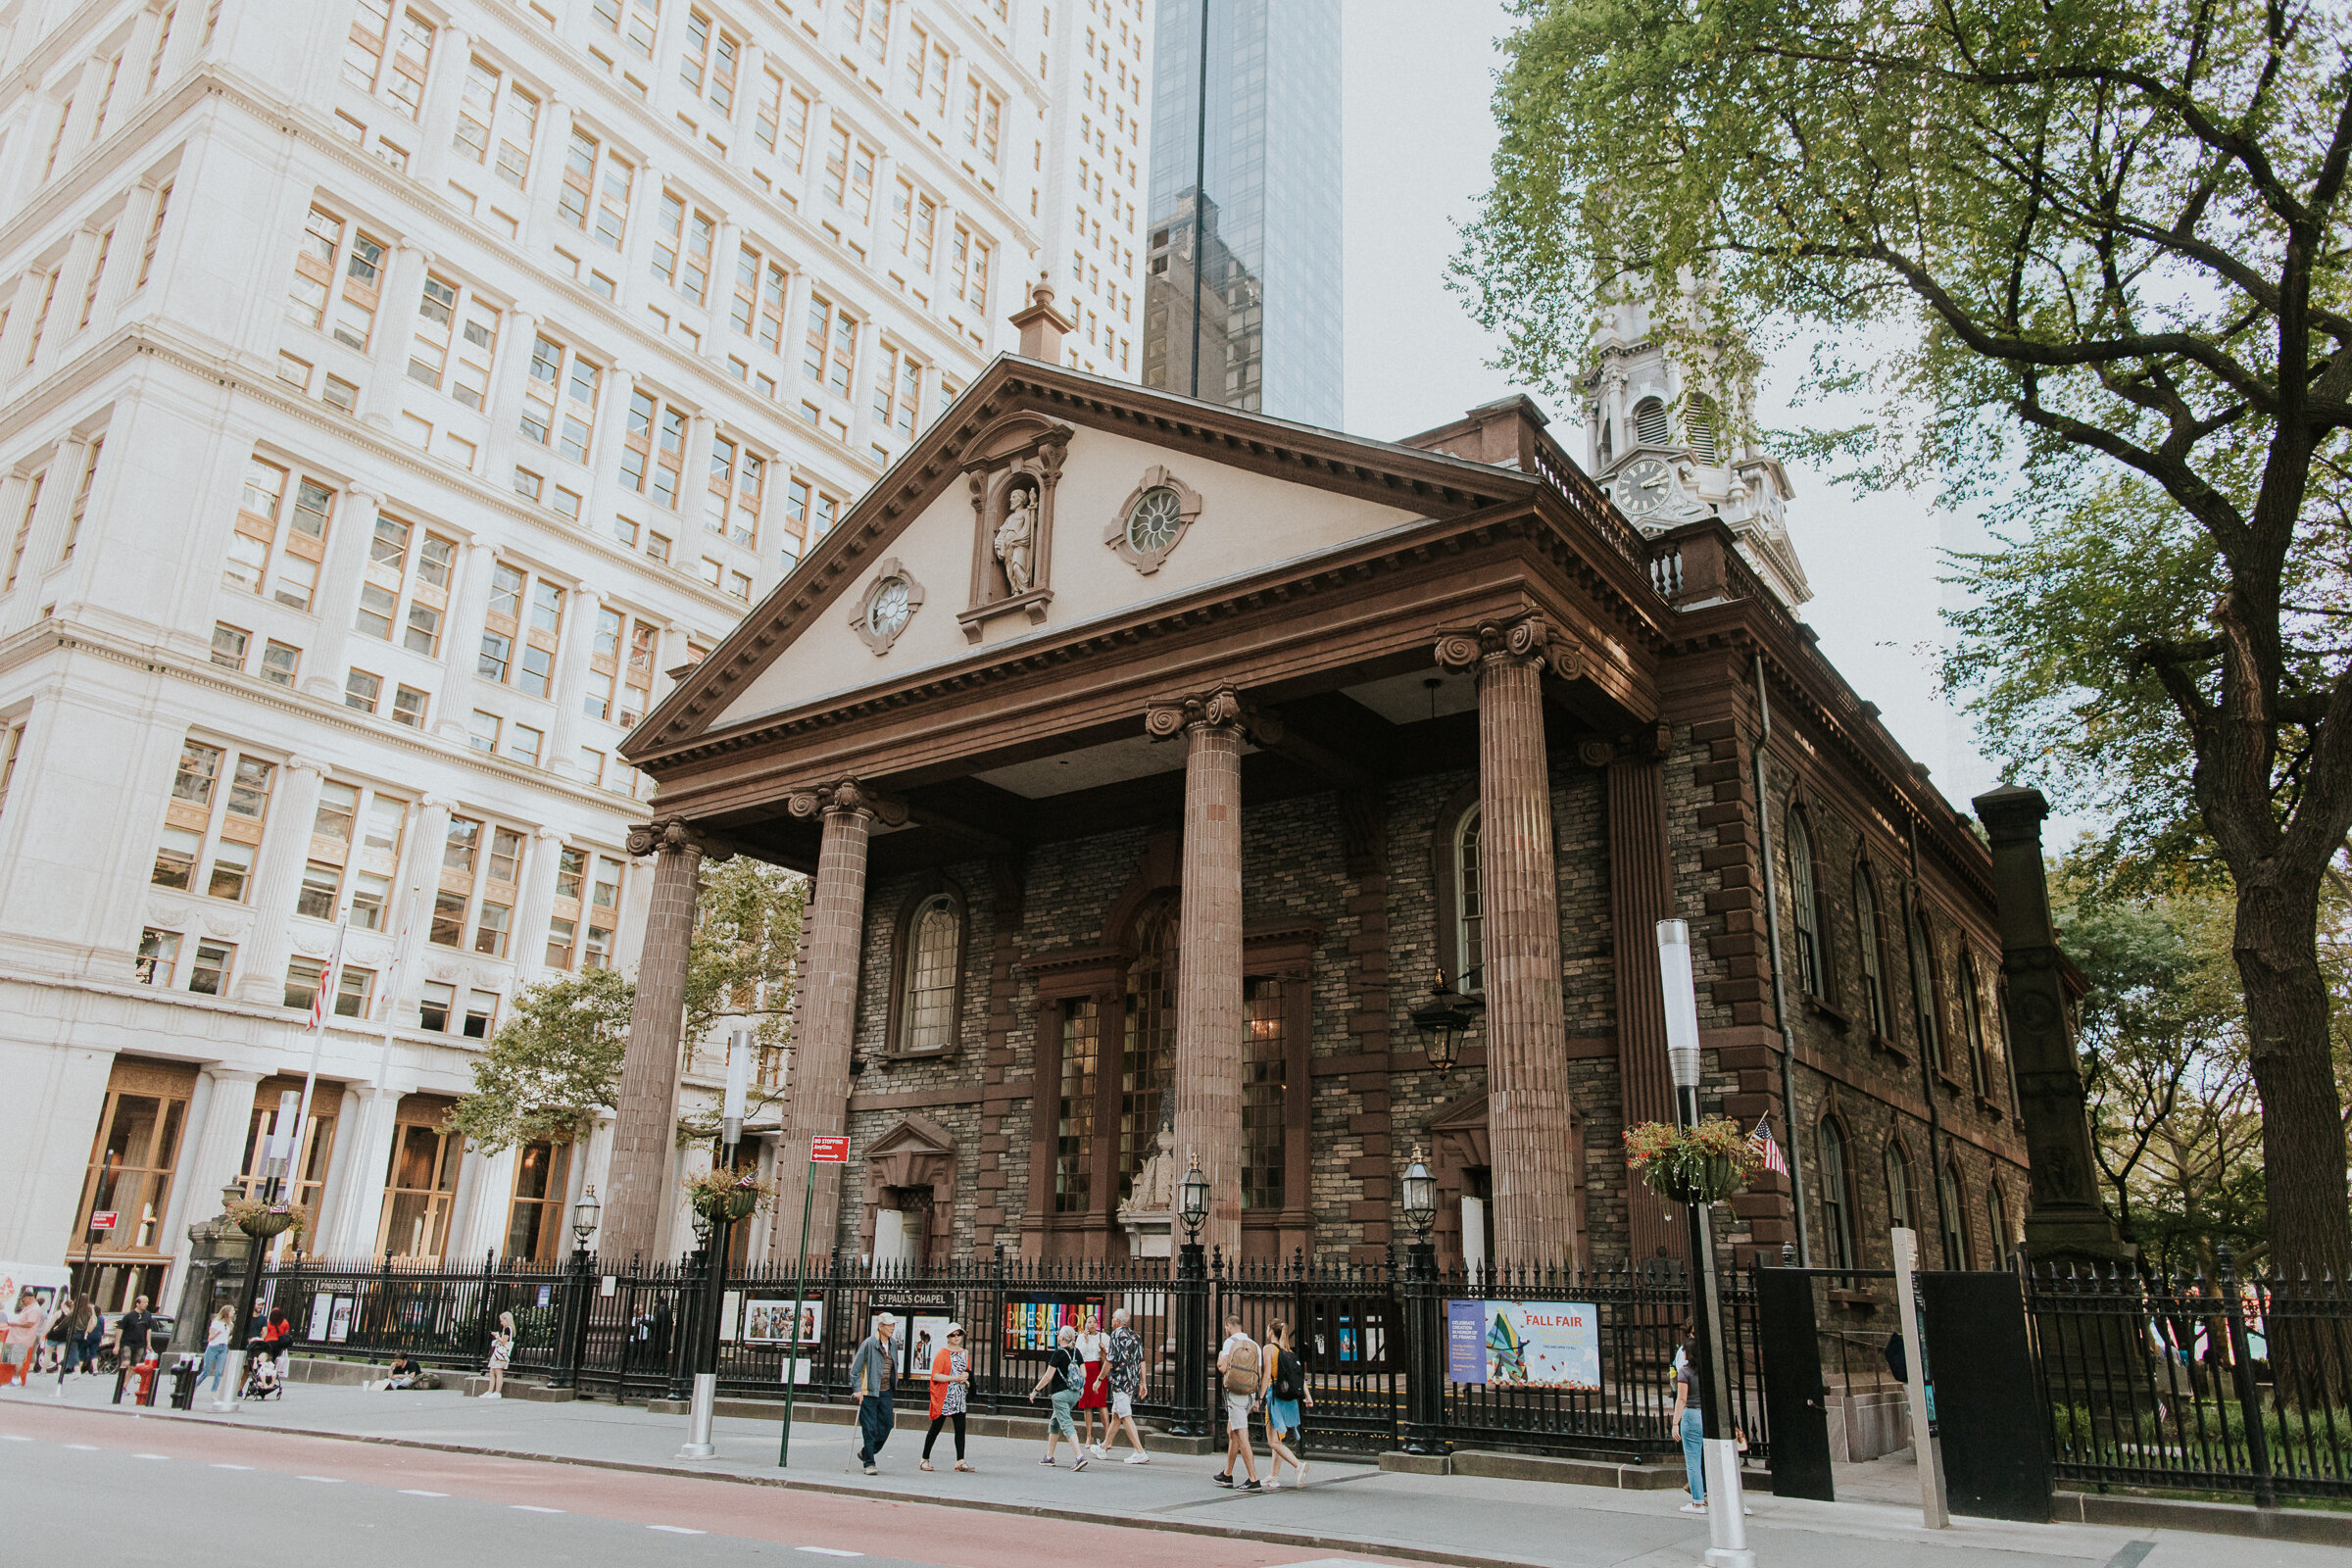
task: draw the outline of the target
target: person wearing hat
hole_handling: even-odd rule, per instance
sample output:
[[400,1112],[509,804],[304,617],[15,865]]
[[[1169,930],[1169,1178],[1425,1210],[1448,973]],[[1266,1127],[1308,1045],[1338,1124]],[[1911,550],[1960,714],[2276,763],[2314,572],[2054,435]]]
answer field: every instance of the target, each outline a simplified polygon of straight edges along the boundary
[[1082,1391],[1084,1363],[1076,1347],[1077,1327],[1064,1323],[1057,1331],[1055,1348],[1048,1352],[1047,1363],[1029,1396],[1033,1402],[1042,1392],[1051,1395],[1047,1446],[1041,1464],[1052,1468],[1056,1465],[1055,1451],[1060,1439],[1066,1435],[1075,1450],[1074,1470],[1083,1471],[1089,1464],[1089,1453],[1080,1443],[1071,1412]]
[[929,1457],[944,1424],[953,1421],[956,1472],[968,1472],[974,1469],[965,1459],[966,1422],[970,1361],[964,1331],[960,1324],[949,1323],[944,1336],[945,1344],[932,1360],[930,1370],[930,1421],[918,1468],[926,1472],[934,1470]]
[[894,1393],[896,1373],[895,1354],[891,1344],[898,1320],[886,1311],[873,1318],[873,1331],[859,1346],[851,1362],[849,1374],[857,1400],[860,1441],[858,1459],[865,1475],[877,1474],[876,1459],[895,1424]]

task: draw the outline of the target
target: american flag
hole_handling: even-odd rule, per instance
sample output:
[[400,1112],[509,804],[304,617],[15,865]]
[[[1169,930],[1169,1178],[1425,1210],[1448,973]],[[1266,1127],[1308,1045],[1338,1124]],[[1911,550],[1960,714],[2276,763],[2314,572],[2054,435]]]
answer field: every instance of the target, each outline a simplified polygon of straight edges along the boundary
[[1767,1118],[1761,1118],[1747,1141],[1762,1159],[1765,1170],[1786,1176],[1789,1174],[1789,1168],[1780,1148],[1772,1135]]
[[315,994],[307,1029],[315,1033],[321,1028],[330,998],[337,986],[346,927],[339,927],[334,950],[322,971]]

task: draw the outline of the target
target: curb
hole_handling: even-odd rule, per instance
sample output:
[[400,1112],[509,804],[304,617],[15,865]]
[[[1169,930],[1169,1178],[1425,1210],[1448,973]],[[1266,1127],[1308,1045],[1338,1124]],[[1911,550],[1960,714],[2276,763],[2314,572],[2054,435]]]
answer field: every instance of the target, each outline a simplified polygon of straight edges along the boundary
[[1120,1513],[1100,1513],[1054,1505],[1003,1502],[977,1498],[930,1497],[827,1482],[696,1470],[679,1465],[593,1458],[410,1439],[343,1433],[279,1425],[253,1426],[214,1415],[144,1408],[65,1406],[107,1415],[163,1418],[172,1421],[365,1444],[798,1491],[1026,1517],[1076,1520],[1094,1524],[1238,1541],[1250,1541],[1328,1552],[1369,1552],[1405,1561],[1445,1564],[1449,1568],[1556,1568],[1540,1560],[1456,1552],[1357,1537],[1211,1524]]

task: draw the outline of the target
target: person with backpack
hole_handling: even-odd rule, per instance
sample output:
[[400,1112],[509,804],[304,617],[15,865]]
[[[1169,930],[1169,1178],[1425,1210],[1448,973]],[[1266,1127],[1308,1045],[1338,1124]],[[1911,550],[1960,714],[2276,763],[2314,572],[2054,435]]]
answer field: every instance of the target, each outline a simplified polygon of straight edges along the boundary
[[1263,1491],[1256,1471],[1249,1428],[1250,1412],[1260,1394],[1262,1363],[1260,1348],[1245,1330],[1238,1314],[1228,1314],[1225,1319],[1227,1335],[1218,1354],[1217,1367],[1224,1396],[1228,1441],[1225,1469],[1213,1478],[1218,1486],[1235,1487],[1234,1467],[1237,1459],[1248,1472],[1248,1482],[1240,1490],[1254,1493]]
[[1030,1394],[1032,1402],[1043,1393],[1050,1394],[1051,1403],[1046,1450],[1041,1462],[1045,1467],[1056,1467],[1056,1448],[1061,1436],[1068,1436],[1077,1454],[1073,1470],[1083,1471],[1089,1463],[1088,1452],[1078,1436],[1072,1410],[1081,1394],[1086,1366],[1076,1346],[1078,1332],[1073,1325],[1063,1324],[1057,1332],[1055,1348],[1049,1352],[1046,1366]]
[[1130,1464],[1148,1464],[1151,1459],[1133,1417],[1133,1403],[1143,1396],[1145,1382],[1144,1348],[1140,1337],[1130,1325],[1129,1309],[1121,1305],[1113,1311],[1107,1345],[1111,1430],[1102,1456],[1107,1457],[1107,1447],[1123,1427],[1133,1450],[1123,1462]]
[[1296,1469],[1295,1486],[1303,1487],[1307,1472],[1307,1463],[1286,1445],[1285,1439],[1298,1440],[1301,1425],[1300,1404],[1311,1406],[1311,1395],[1307,1389],[1302,1361],[1293,1348],[1288,1323],[1277,1319],[1269,1328],[1269,1337],[1261,1351],[1264,1366],[1272,1372],[1264,1406],[1272,1467],[1264,1490],[1278,1490],[1283,1467],[1287,1463]]

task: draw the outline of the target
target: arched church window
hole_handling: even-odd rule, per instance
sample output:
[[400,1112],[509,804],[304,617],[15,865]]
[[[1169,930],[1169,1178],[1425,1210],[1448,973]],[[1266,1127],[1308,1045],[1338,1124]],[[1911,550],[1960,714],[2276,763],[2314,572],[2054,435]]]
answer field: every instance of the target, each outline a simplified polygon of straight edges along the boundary
[[1886,1174],[1891,1227],[1916,1229],[1914,1208],[1912,1171],[1907,1152],[1898,1138],[1890,1137],[1886,1150]]
[[1961,1008],[1974,1091],[1982,1099],[1989,1099],[1990,1078],[1988,1070],[1986,1044],[1982,1013],[1979,977],[1972,954],[1964,951],[1961,956],[1960,973]]
[[905,973],[900,1051],[906,1054],[933,1053],[947,1050],[954,1043],[961,923],[960,912],[953,896],[944,892],[928,897],[917,906],[907,924],[908,958]]
[[1480,873],[1481,808],[1474,804],[1462,816],[1455,830],[1451,862],[1454,880],[1455,952],[1460,973],[1455,978],[1456,988],[1466,994],[1483,994],[1483,903]]
[[1994,1253],[1987,1265],[1996,1268],[2005,1266],[2016,1241],[2012,1231],[2007,1200],[2000,1181],[1992,1180],[1987,1187],[1988,1221]]
[[1250,977],[1244,982],[1246,1029],[1242,1114],[1245,1148],[1242,1198],[1244,1209],[1280,1209],[1286,1199],[1286,1084],[1288,1055],[1283,982],[1275,977]]
[[1854,899],[1857,928],[1857,945],[1867,1019],[1873,1034],[1884,1039],[1891,1031],[1885,981],[1883,934],[1876,903],[1874,883],[1867,862],[1856,866],[1854,877]]
[[1633,411],[1633,420],[1637,443],[1642,446],[1664,446],[1670,444],[1671,432],[1669,416],[1664,403],[1656,397],[1647,397],[1637,403]]
[[1943,1064],[1932,941],[1923,916],[1915,911],[1910,924],[1910,950],[1912,992],[1916,1029],[1926,1064],[1939,1071]]
[[1834,1116],[1825,1116],[1818,1126],[1817,1137],[1822,1194],[1822,1215],[1829,1266],[1838,1270],[1856,1267],[1855,1237],[1845,1137]]
[[1605,466],[1613,457],[1613,445],[1611,423],[1604,410],[1594,409],[1592,415],[1597,425],[1597,453],[1601,464]]
[[1950,1271],[1967,1271],[1972,1265],[1968,1232],[1969,1228],[1962,1188],[1956,1164],[1946,1163],[1939,1172],[1946,1223],[1943,1228],[1943,1252],[1945,1268]]
[[1821,937],[1822,922],[1809,830],[1803,810],[1793,808],[1788,812],[1787,840],[1797,974],[1801,991],[1816,997],[1826,996],[1826,983],[1823,970]]
[[1178,902],[1171,896],[1154,900],[1137,916],[1133,959],[1127,970],[1120,1070],[1119,1200],[1131,1197],[1133,1181],[1153,1152],[1164,1103],[1172,1079],[1176,1025],[1176,990],[1179,960]]
[[1097,999],[1083,998],[1064,1003],[1061,1023],[1061,1062],[1055,1117],[1055,1180],[1054,1208],[1056,1213],[1086,1213],[1092,1209],[1092,1180],[1096,1142],[1097,1074],[1100,1062],[1100,1019]]

